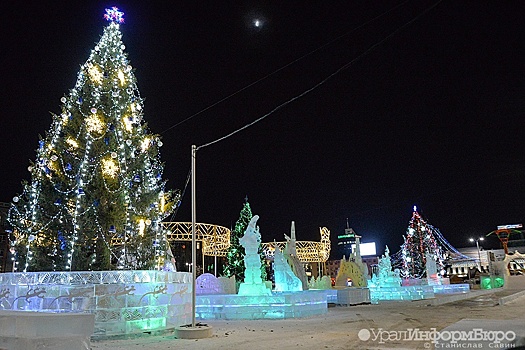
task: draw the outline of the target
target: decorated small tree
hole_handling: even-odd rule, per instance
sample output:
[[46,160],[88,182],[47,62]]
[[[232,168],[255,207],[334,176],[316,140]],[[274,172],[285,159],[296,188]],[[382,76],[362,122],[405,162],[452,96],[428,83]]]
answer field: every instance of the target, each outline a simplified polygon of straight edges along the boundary
[[436,262],[438,274],[443,270],[445,257],[444,251],[438,240],[441,236],[438,230],[424,220],[417,211],[417,208],[414,206],[413,214],[408,226],[404,242],[401,248],[401,276],[404,278],[416,278],[431,277],[426,275],[426,266],[427,254],[433,258]]
[[[235,276],[236,282],[239,283],[244,280],[244,271],[245,273],[244,258],[245,252],[239,240],[244,234],[253,216],[249,202],[246,196],[245,202],[241,210],[240,215],[230,236],[230,246],[227,253],[227,263],[224,269],[224,274],[228,277]],[[266,266],[264,254],[260,246],[258,252],[261,257],[261,276],[263,281],[265,281],[267,277],[266,270]]]
[[87,60],[81,67],[74,88],[61,99],[61,113],[52,115],[51,128],[40,141],[35,162],[30,165],[31,181],[23,183],[23,193],[14,197],[8,216],[9,221],[13,227],[16,241],[12,242],[17,254],[16,269],[26,271],[53,271],[161,268],[165,254],[166,240],[160,222],[172,211],[174,204],[178,202],[178,195],[166,191],[159,151],[162,144],[159,136],[150,133],[143,119],[143,103],[132,68],[128,61],[121,38],[120,24],[124,22],[122,12],[114,8],[106,10],[105,18],[110,22]]

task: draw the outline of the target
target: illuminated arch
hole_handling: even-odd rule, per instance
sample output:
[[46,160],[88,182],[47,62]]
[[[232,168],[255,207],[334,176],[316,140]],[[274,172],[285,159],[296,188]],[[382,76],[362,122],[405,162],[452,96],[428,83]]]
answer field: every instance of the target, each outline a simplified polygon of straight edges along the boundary
[[[296,246],[297,258],[302,262],[326,262],[330,255],[331,246],[330,239],[330,231],[325,227],[319,227],[321,239],[320,242],[308,241],[296,241]],[[274,253],[277,245],[283,252],[285,248],[286,242],[270,242],[260,244],[267,259],[273,259]]]
[[[196,223],[196,241],[202,242],[203,254],[207,256],[214,256],[225,257],[230,244],[230,236],[231,232],[228,228],[221,226],[212,224],[200,223]],[[168,241],[172,242],[179,241],[192,241],[192,222],[162,222],[161,224],[166,231]]]

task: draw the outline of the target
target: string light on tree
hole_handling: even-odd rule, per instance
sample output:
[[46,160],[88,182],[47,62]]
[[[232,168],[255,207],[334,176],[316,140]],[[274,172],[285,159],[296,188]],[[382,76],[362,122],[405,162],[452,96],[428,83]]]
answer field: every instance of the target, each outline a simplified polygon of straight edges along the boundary
[[159,222],[170,214],[180,194],[165,190],[166,181],[162,179],[163,165],[161,161],[159,136],[151,134],[143,122],[143,103],[132,68],[127,58],[119,26],[124,22],[124,13],[115,7],[107,9],[104,16],[109,22],[86,62],[81,66],[74,88],[60,99],[61,112],[53,115],[53,121],[49,130],[40,142],[35,163],[30,165],[31,179],[24,187],[23,193],[14,200],[7,216],[18,237],[15,244],[17,262],[21,262],[26,271],[49,270],[93,270],[158,268],[165,251],[166,238]]
[[426,262],[427,256],[431,256],[435,261],[440,275],[444,274],[444,269],[445,253],[439,241],[442,237],[440,232],[435,228],[424,220],[418,212],[414,205],[412,217],[409,223],[401,250],[401,274],[403,278],[421,278],[426,277]]

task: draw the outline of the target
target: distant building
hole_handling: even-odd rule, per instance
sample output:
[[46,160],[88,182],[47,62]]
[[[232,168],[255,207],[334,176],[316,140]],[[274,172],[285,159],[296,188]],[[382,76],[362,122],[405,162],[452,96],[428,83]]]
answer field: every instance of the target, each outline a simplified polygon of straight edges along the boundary
[[[490,261],[492,259],[496,261],[503,260],[505,256],[505,253],[503,249],[496,249],[484,250],[482,247],[478,253],[477,247],[468,247],[464,248],[459,248],[458,251],[463,254],[469,257],[471,259],[455,260],[451,261],[446,267],[446,272],[448,276],[466,277],[469,275],[469,271],[479,270],[481,266],[481,273],[488,274]],[[518,261],[514,261],[509,264],[509,269],[511,273],[525,269],[525,261],[518,259]],[[525,255],[525,246],[517,246],[515,247],[509,248],[509,253],[513,253],[516,251]]]
[[356,244],[356,234],[354,230],[350,228],[347,219],[347,226],[343,235],[338,235],[337,248],[337,252],[339,260],[344,256],[348,258],[352,252],[352,244]]
[[338,260],[330,260],[326,261],[326,275],[331,276],[329,277],[335,278],[339,269],[341,260],[340,259]]
[[509,237],[508,244],[507,244],[509,252],[511,252],[515,250],[519,247],[520,248],[525,247],[525,236],[524,231],[519,231],[521,232],[516,232],[512,235]]
[[[343,235],[338,235],[337,249],[338,255],[338,259],[326,261],[326,274],[334,278],[336,277],[343,256],[347,259],[353,254],[361,257],[362,262],[366,264],[368,268],[368,273],[370,277],[375,267],[378,263],[378,258],[376,255],[375,246],[375,242],[367,243],[360,243],[360,237],[350,226],[347,219],[347,226]],[[359,247],[356,245],[359,244]]]

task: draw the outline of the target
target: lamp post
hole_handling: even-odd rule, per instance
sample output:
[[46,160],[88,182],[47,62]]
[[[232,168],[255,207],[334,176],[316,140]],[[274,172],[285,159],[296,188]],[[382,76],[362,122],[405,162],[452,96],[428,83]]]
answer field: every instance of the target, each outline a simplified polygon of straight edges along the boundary
[[192,271],[192,321],[191,325],[186,325],[175,328],[175,336],[180,339],[198,339],[210,337],[212,336],[212,327],[204,324],[196,324],[196,244],[196,192],[195,194],[196,186],[195,166],[196,160],[196,153],[199,147],[192,145],[191,150],[191,203],[192,223],[191,227],[192,235],[192,261],[190,266]]
[[195,315],[196,309],[196,243],[196,157],[197,147],[192,144],[191,153],[191,200],[192,232],[192,327],[195,328],[196,324],[196,319]]
[[475,242],[476,244],[478,254],[479,264],[479,268],[480,274],[482,269],[481,264],[481,257],[480,250],[479,241],[483,241],[484,239],[484,237],[480,237],[475,239],[474,238],[470,238],[469,241],[471,242]]

